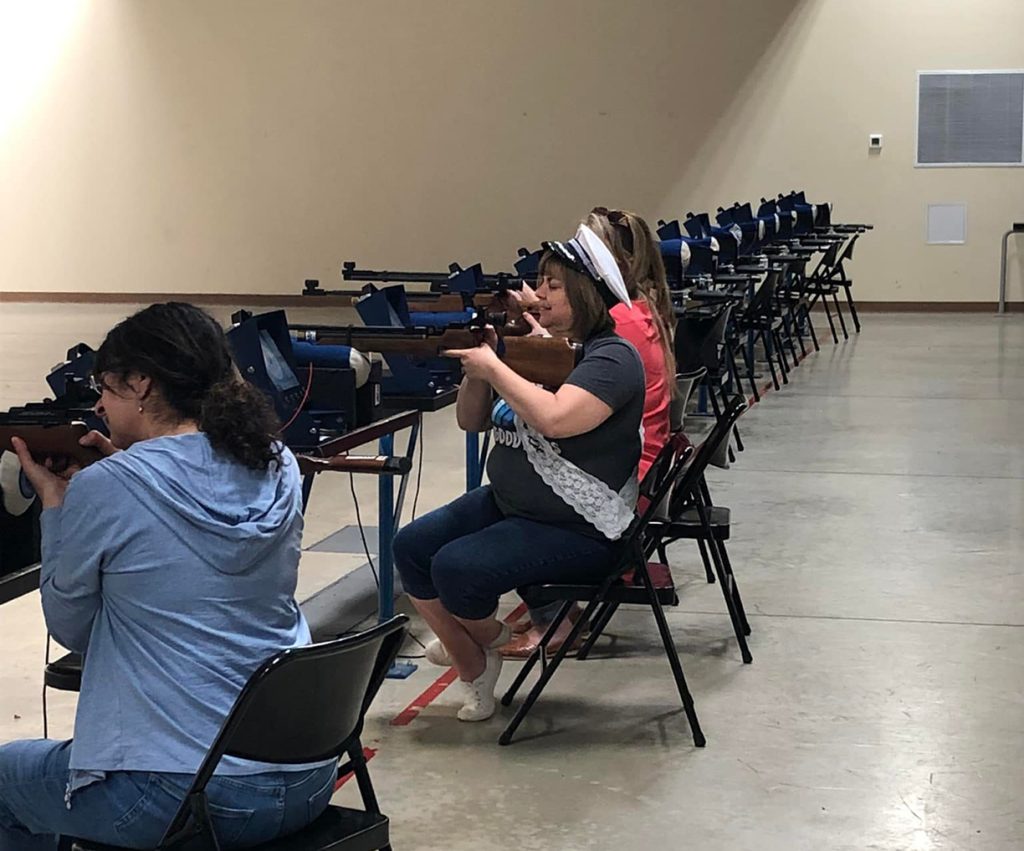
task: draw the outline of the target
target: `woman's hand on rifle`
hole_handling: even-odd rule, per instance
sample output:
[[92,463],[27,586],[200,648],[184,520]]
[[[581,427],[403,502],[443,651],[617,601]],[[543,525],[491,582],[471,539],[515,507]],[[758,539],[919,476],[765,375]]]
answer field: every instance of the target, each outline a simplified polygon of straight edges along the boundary
[[43,464],[36,462],[24,440],[18,437],[12,437],[11,443],[18,457],[22,470],[39,496],[44,509],[55,508],[62,506],[65,493],[72,476],[80,471],[81,467],[65,458],[46,458]]
[[531,330],[527,336],[552,337],[551,333],[540,325],[539,321],[530,313],[524,313],[522,317]]
[[106,457],[122,450],[114,446],[110,439],[97,430],[91,430],[79,439],[79,444],[85,447],[90,447],[95,449]]
[[[442,356],[460,359],[463,373],[466,378],[489,383],[496,369],[501,366],[501,362],[496,353],[497,338],[493,329],[489,325],[485,332],[485,337],[484,341],[474,348],[454,349],[445,350],[441,352]],[[487,336],[488,332],[493,338],[493,344]]]

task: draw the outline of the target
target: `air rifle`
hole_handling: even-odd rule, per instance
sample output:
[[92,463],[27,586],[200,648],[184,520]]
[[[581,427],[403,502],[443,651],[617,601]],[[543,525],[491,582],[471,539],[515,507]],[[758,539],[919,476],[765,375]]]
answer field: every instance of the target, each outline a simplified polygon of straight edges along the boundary
[[[423,326],[405,327],[307,325],[288,326],[295,339],[316,344],[350,346],[362,351],[406,356],[423,359],[441,357],[446,350],[477,347],[483,340],[483,329],[471,327],[451,327],[440,329]],[[499,337],[498,355],[514,371],[531,382],[550,387],[559,387],[576,366],[582,354],[582,347],[561,337],[513,336],[506,334]]]

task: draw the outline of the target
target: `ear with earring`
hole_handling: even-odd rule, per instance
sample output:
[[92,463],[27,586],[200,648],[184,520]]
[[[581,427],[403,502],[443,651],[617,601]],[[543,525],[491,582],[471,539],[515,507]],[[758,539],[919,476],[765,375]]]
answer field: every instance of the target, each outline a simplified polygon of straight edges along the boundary
[[144,412],[144,408],[142,404],[139,404],[138,409],[138,413],[140,413],[140,414]]

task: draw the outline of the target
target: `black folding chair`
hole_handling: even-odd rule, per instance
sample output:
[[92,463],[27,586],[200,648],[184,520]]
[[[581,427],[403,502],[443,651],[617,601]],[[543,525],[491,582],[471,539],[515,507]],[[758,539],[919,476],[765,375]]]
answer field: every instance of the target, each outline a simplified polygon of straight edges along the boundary
[[693,391],[704,378],[707,372],[706,368],[702,366],[689,371],[678,373],[675,377],[676,392],[670,401],[669,423],[671,431],[676,432],[684,431],[686,409]]
[[[769,270],[764,279],[751,298],[745,309],[736,316],[737,328],[742,331],[751,332],[762,342],[775,391],[781,389],[773,355],[777,359],[783,383],[789,384],[788,374],[789,370],[780,330],[783,324],[781,316],[776,313],[775,292],[782,274],[777,270]],[[750,381],[754,383],[754,361],[750,352],[745,350],[746,364]]]
[[[727,553],[723,556],[725,539],[729,533],[729,509],[712,505],[705,478],[706,469],[732,426],[748,407],[742,397],[733,397],[726,405],[723,417],[697,450],[692,461],[673,491],[666,510],[660,510],[648,525],[646,547],[648,555],[656,551],[661,561],[656,567],[670,574],[665,547],[673,541],[686,538],[697,540],[709,576],[717,574],[744,663],[753,661],[745,637],[751,633]],[[612,600],[598,612],[591,626],[590,635],[577,654],[579,660],[586,659],[618,608],[618,602]]]
[[824,253],[815,269],[808,277],[806,287],[807,294],[810,298],[810,305],[812,309],[820,302],[826,315],[834,343],[839,343],[832,312],[827,299],[831,298],[840,324],[844,339],[848,339],[848,332],[838,298],[839,286],[837,268],[839,260],[839,245],[833,242]]
[[[713,567],[719,582],[741,654],[743,662],[749,664],[752,658],[746,639],[751,632],[725,543],[731,535],[731,513],[729,507],[713,505],[705,474],[711,437],[698,450],[685,482],[681,485],[671,499],[666,518],[657,518],[650,526],[649,533],[656,544],[655,548],[662,562],[668,564],[666,546],[678,540],[696,540],[707,571]],[[736,396],[728,404],[723,418],[726,422],[735,421],[746,409],[746,403]]]
[[[703,366],[705,373],[699,385],[704,387],[716,421],[721,420],[722,410],[720,402],[726,395],[725,386],[739,381],[739,375],[732,346],[727,339],[727,329],[733,309],[733,303],[725,302],[691,321],[691,317],[685,316],[681,318],[677,328],[675,351],[677,362],[680,368],[694,372]],[[744,452],[744,445],[739,430],[734,428],[737,449]],[[722,457],[730,462],[736,462],[731,447],[727,447]]]
[[[585,583],[532,585],[522,595],[536,605],[562,602],[561,609],[543,637],[538,647],[524,664],[511,686],[502,698],[502,704],[508,706],[537,663],[541,664],[541,675],[498,740],[501,745],[509,745],[516,731],[591,618],[598,609],[609,604],[632,603],[649,605],[653,613],[692,734],[695,746],[703,747],[705,742],[674,642],[665,618],[663,604],[675,605],[679,602],[670,576],[665,570],[655,577],[648,563],[648,526],[680,477],[694,450],[678,435],[665,446],[645,476],[640,489],[643,507],[620,542],[616,569],[604,580],[590,584]],[[587,602],[586,610],[573,626],[568,638],[549,661],[547,654],[548,644],[576,602]]]
[[[380,812],[360,739],[366,713],[396,657],[404,639],[408,616],[400,615],[367,631],[317,644],[285,650],[270,658],[249,678],[197,772],[157,851],[182,848],[191,851],[218,851],[220,847],[211,822],[205,789],[223,755],[256,761],[283,764],[301,764],[348,756],[338,770],[338,777],[354,772],[365,810],[330,805],[320,817],[299,832],[256,846],[261,851],[375,851],[389,848],[389,819]],[[69,842],[73,851],[120,851],[111,846],[76,839]]]
[[861,233],[855,233],[845,246],[835,266],[832,280],[845,290],[846,299],[855,325],[856,332],[860,334],[861,326],[852,293],[853,279],[847,276],[845,266],[846,260],[852,260],[854,248]]

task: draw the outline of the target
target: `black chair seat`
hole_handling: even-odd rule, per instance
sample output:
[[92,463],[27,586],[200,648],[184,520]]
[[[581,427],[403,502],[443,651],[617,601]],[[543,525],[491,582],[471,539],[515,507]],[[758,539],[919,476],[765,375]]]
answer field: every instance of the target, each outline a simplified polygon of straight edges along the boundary
[[80,691],[82,674],[82,655],[75,653],[70,653],[46,665],[44,671],[44,683],[46,687],[67,691]]
[[740,330],[763,330],[770,331],[778,329],[782,325],[782,321],[781,317],[775,316],[761,316],[741,315],[737,320],[737,325]]
[[[343,807],[329,806],[327,810],[315,821],[304,829],[290,835],[254,847],[255,851],[336,851],[375,851],[389,845],[389,821],[386,816]],[[124,851],[123,848],[79,840],[73,840],[72,851]]]
[[[687,539],[704,539],[708,537],[702,524],[696,507],[679,513],[681,514],[670,522],[662,522],[652,525],[664,532],[665,538],[670,540]],[[707,512],[712,537],[717,540],[728,540],[730,536],[730,529],[731,513],[729,507],[719,506],[712,506]]]
[[835,284],[826,284],[818,282],[810,282],[805,291],[813,295],[833,295],[838,293],[839,287]]
[[[601,583],[594,584],[547,584],[531,586],[531,604],[536,605],[568,601],[588,602],[597,598]],[[644,605],[649,604],[647,593],[642,583],[629,571],[612,586],[610,590],[602,599],[621,604]],[[664,605],[677,606],[679,602],[671,572],[667,565],[649,562],[648,571],[660,602]]]

